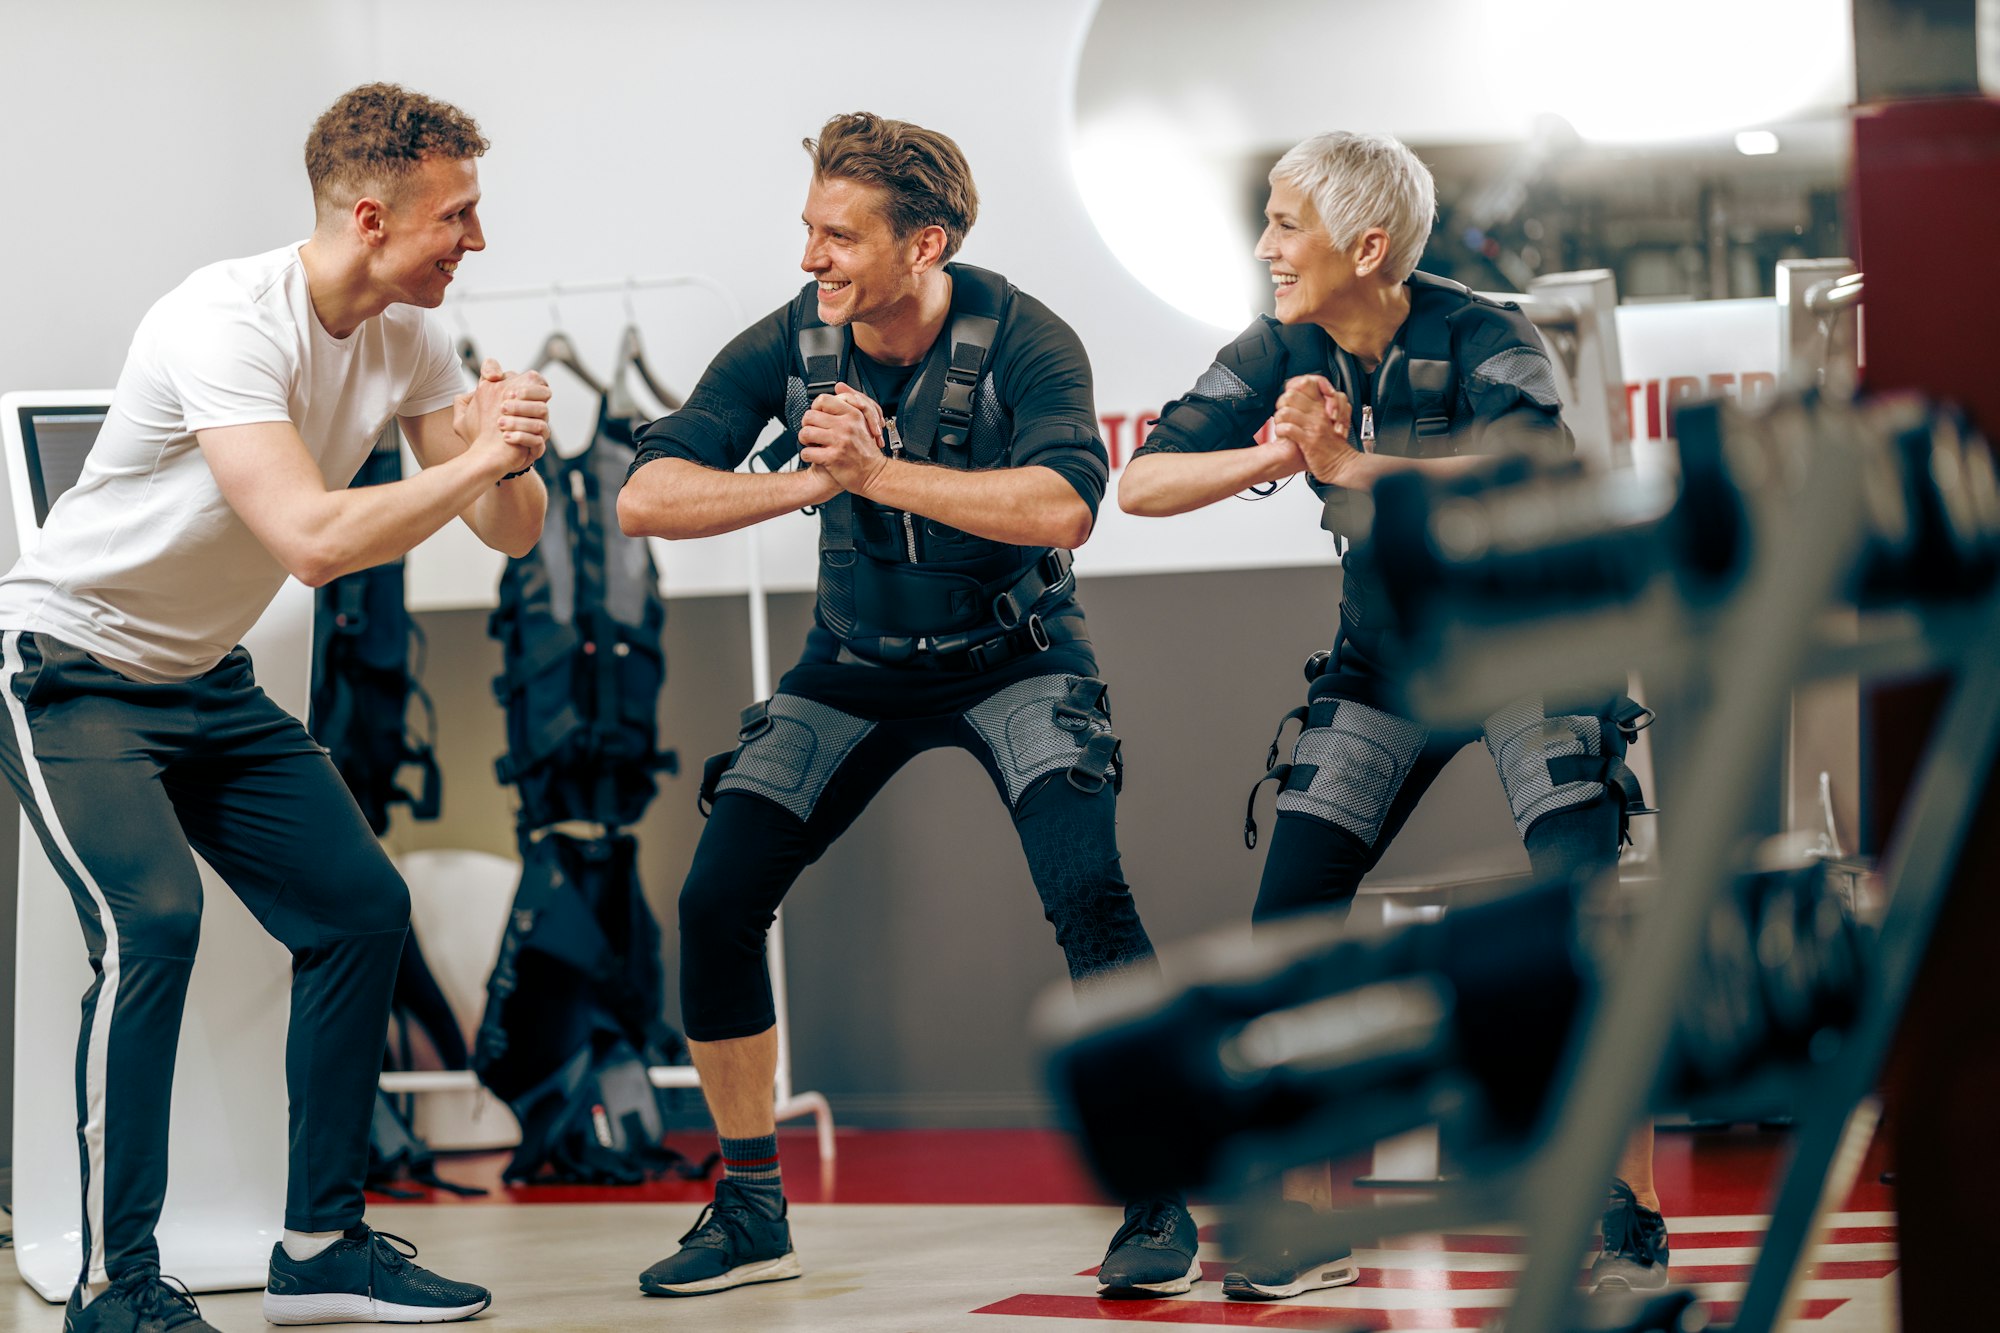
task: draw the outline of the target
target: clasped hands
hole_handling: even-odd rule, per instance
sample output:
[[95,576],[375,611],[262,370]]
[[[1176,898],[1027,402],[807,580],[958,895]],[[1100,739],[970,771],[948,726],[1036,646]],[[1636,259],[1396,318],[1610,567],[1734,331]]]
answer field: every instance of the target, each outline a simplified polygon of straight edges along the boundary
[[885,450],[884,416],[878,403],[845,382],[839,382],[832,393],[817,396],[805,414],[797,434],[801,447],[800,458],[823,483],[824,492],[812,501],[819,504],[844,490],[859,495],[867,495],[891,461]]
[[1269,447],[1293,464],[1281,476],[1307,469],[1317,481],[1335,486],[1356,484],[1355,465],[1366,456],[1350,444],[1352,407],[1349,398],[1321,374],[1295,376],[1287,381],[1273,414]]
[[471,451],[483,451],[494,456],[481,460],[493,465],[504,464],[501,472],[512,476],[532,466],[548,445],[550,387],[535,370],[508,374],[494,358],[484,360],[479,384],[453,401],[453,428]]

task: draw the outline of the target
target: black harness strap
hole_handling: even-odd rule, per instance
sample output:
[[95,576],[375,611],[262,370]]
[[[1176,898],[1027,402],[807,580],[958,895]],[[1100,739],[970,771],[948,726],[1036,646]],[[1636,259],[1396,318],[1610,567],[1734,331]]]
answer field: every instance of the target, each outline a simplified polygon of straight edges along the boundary
[[1284,789],[1295,767],[1288,763],[1273,766],[1252,785],[1246,805],[1244,828],[1245,848],[1254,850],[1258,843],[1258,831],[1254,815],[1255,803],[1260,789],[1265,782],[1277,782],[1280,791]]
[[1071,681],[1064,698],[1054,706],[1053,715],[1056,726],[1081,736],[1089,730],[1092,723],[1100,713],[1108,722],[1110,716],[1108,701],[1108,685],[1103,681],[1087,677],[1080,677]]
[[1029,617],[1031,610],[1045,595],[1069,581],[1074,560],[1072,553],[1061,548],[1052,548],[1032,564],[1006,589],[995,597],[992,604],[994,618],[1004,630],[1011,631],[1020,627]]
[[1267,757],[1267,773],[1278,765],[1283,735],[1286,727],[1293,721],[1299,721],[1302,732],[1306,727],[1311,705],[1300,705],[1284,714],[1275,732]]
[[720,780],[734,764],[746,745],[771,729],[770,700],[763,700],[752,704],[741,711],[739,718],[738,744],[735,748],[712,755],[704,762],[702,779],[697,796],[697,808],[705,818],[711,813]]
[[1114,771],[1123,743],[1114,735],[1107,731],[1095,733],[1082,747],[1080,754],[1067,772],[1067,781],[1077,790],[1093,795],[1102,790],[1109,779],[1115,790],[1122,790],[1122,765]]
[[[947,448],[963,448],[971,431],[976,388],[985,360],[999,330],[999,302],[990,284],[980,283],[972,294],[978,296],[982,306],[991,306],[991,314],[970,309],[953,317],[950,338],[950,361],[945,372],[946,382],[938,411],[938,442]],[[997,295],[1004,296],[1004,287]]]

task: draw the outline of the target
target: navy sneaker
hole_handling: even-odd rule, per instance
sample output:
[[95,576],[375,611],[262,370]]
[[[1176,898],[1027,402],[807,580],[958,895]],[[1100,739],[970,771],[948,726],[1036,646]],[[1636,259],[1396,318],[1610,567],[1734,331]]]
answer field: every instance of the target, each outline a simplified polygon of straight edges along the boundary
[[1126,1206],[1124,1222],[1114,1235],[1097,1275],[1099,1296],[1117,1299],[1147,1298],[1188,1292],[1201,1277],[1197,1228],[1183,1201],[1176,1196],[1140,1201]]
[[63,1333],[199,1333],[220,1333],[202,1318],[197,1303],[182,1285],[149,1269],[114,1282],[85,1306],[80,1289],[72,1293],[65,1310]]
[[1589,1284],[1591,1292],[1651,1292],[1666,1288],[1669,1274],[1669,1246],[1667,1230],[1663,1216],[1640,1205],[1632,1189],[1624,1181],[1613,1179],[1608,1206],[1602,1220],[1602,1252],[1592,1264]]
[[[1248,1257],[1232,1266],[1223,1279],[1224,1296],[1239,1300],[1286,1300],[1308,1291],[1348,1285],[1358,1280],[1359,1272],[1350,1250],[1309,1262],[1299,1251],[1288,1248],[1269,1254]],[[1304,1223],[1316,1212],[1306,1203],[1294,1200],[1280,1200],[1264,1207]]]
[[652,1296],[685,1296],[712,1293],[747,1284],[797,1278],[802,1271],[791,1243],[785,1201],[780,1197],[777,1214],[771,1217],[749,1192],[726,1177],[717,1183],[715,1200],[703,1209],[692,1228],[680,1238],[681,1250],[647,1269],[640,1277],[641,1289]]
[[281,1244],[274,1245],[262,1308],[266,1321],[278,1325],[329,1323],[428,1323],[468,1319],[491,1305],[491,1293],[480,1286],[448,1280],[414,1263],[417,1247],[403,1238],[372,1230],[364,1224],[353,1227],[320,1254],[306,1261],[293,1260]]

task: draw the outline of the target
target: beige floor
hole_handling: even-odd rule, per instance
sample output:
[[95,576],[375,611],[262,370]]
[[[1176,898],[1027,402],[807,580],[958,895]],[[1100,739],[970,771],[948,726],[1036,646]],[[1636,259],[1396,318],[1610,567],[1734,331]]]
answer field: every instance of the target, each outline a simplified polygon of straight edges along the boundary
[[[513,1330],[665,1330],[839,1333],[1008,1333],[1106,1323],[1094,1301],[1090,1319],[973,1313],[1022,1295],[1090,1298],[1095,1283],[1078,1273],[1094,1264],[1118,1219],[1111,1209],[1070,1206],[803,1205],[794,1209],[795,1240],[807,1270],[802,1279],[687,1300],[645,1299],[636,1288],[636,1273],[669,1251],[695,1210],[667,1205],[540,1205],[531,1207],[385,1206],[371,1210],[371,1221],[420,1245],[425,1265],[496,1289],[496,1304],[479,1323]],[[1323,1293],[1278,1307],[1231,1305],[1225,1315],[1179,1327],[1249,1324],[1259,1310],[1299,1312],[1309,1303],[1352,1310],[1403,1310],[1398,1327],[1429,1324],[1414,1310],[1494,1306],[1505,1294],[1488,1290],[1440,1292],[1356,1288]],[[1809,1283],[1805,1295],[1846,1299],[1828,1318],[1790,1323],[1786,1333],[1893,1333],[1894,1278]],[[57,1333],[62,1314],[17,1281],[10,1252],[0,1255],[0,1329]],[[264,1330],[256,1292],[202,1296],[203,1314],[226,1333]],[[1363,1251],[1362,1264],[1497,1269],[1518,1266],[1518,1257],[1492,1254],[1448,1256]],[[1702,1248],[1698,1229],[1675,1231],[1677,1263],[1748,1263],[1755,1252]],[[1893,1259],[1892,1245],[1830,1246],[1823,1258]],[[1206,1282],[1182,1301],[1220,1302],[1219,1288]],[[1726,1230],[1756,1219],[1700,1219],[1701,1229]],[[1878,1214],[1846,1214],[1841,1224],[1865,1225],[1890,1219]],[[1141,1305],[1129,1307],[1134,1329],[1147,1321]],[[1716,1286],[1705,1293],[1728,1300],[1737,1289]]]

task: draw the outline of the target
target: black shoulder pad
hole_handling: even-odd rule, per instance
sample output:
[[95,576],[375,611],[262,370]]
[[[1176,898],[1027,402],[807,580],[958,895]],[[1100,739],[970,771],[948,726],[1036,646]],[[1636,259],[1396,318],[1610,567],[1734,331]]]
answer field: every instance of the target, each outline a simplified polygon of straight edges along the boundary
[[[1269,317],[1262,317],[1252,331],[1260,328],[1272,355],[1280,357],[1280,374],[1285,377],[1295,373],[1319,373],[1327,371],[1332,362],[1332,340],[1317,324],[1285,325]],[[1252,335],[1246,333],[1236,346],[1240,350]]]
[[1508,300],[1501,300],[1481,294],[1458,282],[1415,270],[1408,280],[1414,299],[1424,292],[1448,293],[1457,297],[1461,301],[1496,309],[1519,310],[1518,303]]
[[1459,316],[1453,320],[1455,346],[1465,350],[1468,369],[1486,356],[1509,347],[1524,346],[1540,351],[1546,351],[1544,340],[1532,322],[1516,303],[1482,300],[1461,308]]
[[962,263],[952,263],[947,268],[953,279],[953,311],[957,313],[1000,319],[1008,300],[1011,286],[1005,277],[993,271]]

